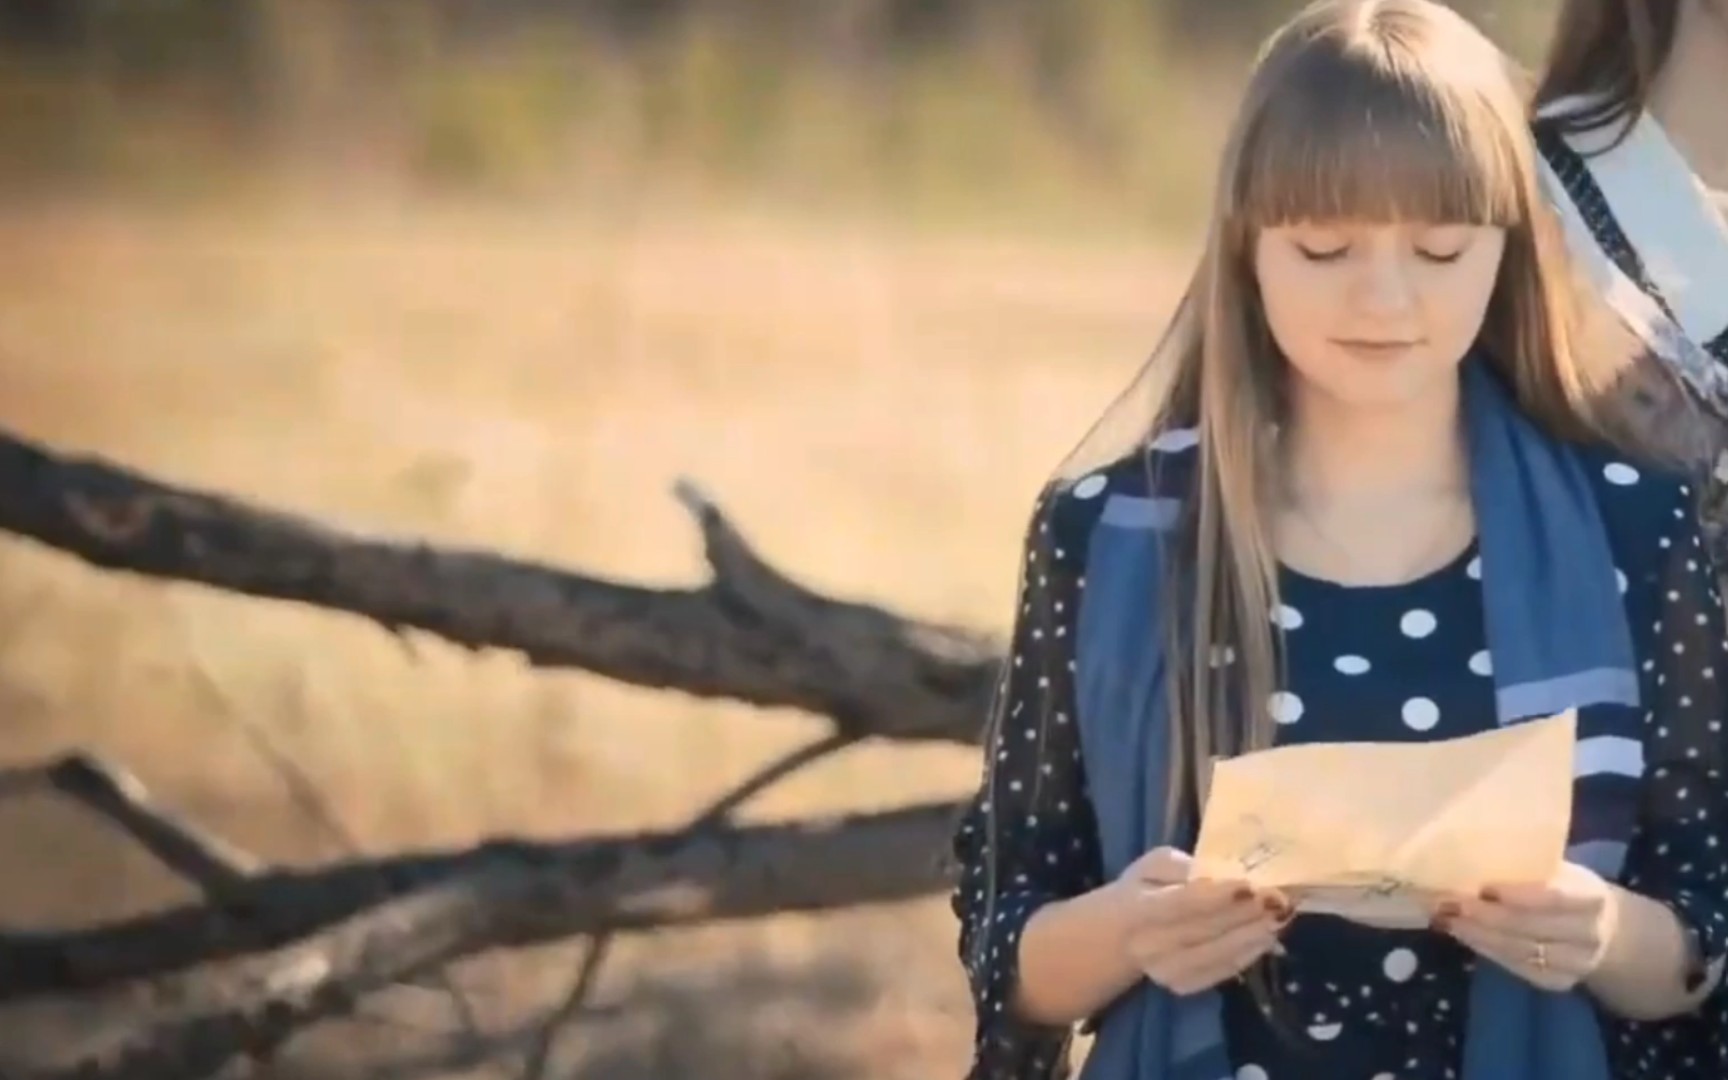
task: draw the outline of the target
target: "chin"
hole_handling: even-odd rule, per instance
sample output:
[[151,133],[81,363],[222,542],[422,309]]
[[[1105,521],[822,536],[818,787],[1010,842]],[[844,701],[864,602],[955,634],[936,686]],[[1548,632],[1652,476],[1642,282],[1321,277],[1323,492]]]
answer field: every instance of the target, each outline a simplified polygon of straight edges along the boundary
[[1333,408],[1356,410],[1405,410],[1423,405],[1446,401],[1456,396],[1455,372],[1359,372],[1310,383],[1310,387]]

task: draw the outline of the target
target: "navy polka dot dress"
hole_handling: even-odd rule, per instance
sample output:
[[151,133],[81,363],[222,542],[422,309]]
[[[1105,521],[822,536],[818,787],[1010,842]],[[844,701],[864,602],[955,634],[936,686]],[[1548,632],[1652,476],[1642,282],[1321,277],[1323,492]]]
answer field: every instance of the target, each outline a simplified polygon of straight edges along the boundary
[[[1027,535],[1003,726],[985,758],[996,782],[983,786],[954,838],[962,873],[952,899],[979,1017],[970,1080],[1043,1080],[1068,1075],[1069,1030],[1031,1024],[1012,1012],[1020,929],[1041,905],[1098,888],[1103,875],[1074,714],[1075,626],[1084,593],[1086,541],[1109,492],[1145,494],[1145,472],[1136,457],[1042,496]],[[1672,905],[1708,960],[1728,954],[1728,795],[1724,786],[1728,661],[1722,606],[1685,485],[1603,458],[1591,464],[1641,666],[1646,716],[1641,820],[1621,884]],[[1273,620],[1284,632],[1288,680],[1270,704],[1280,744],[1353,740],[1416,741],[1457,737],[1495,727],[1493,658],[1486,644],[1480,563],[1472,544],[1439,570],[1396,586],[1346,586],[1284,570]],[[1283,935],[1287,956],[1274,962],[1270,1009],[1239,979],[1220,987],[1234,1080],[1442,1080],[1459,1077],[1473,955],[1463,944],[1436,932],[1378,930],[1327,916],[1302,916]],[[1685,1019],[1639,1024],[1603,1014],[1606,1047],[1617,1080],[1681,1080],[1728,1075],[1720,1041],[1697,1038]],[[984,800],[994,797],[998,818],[996,874],[990,876]]]

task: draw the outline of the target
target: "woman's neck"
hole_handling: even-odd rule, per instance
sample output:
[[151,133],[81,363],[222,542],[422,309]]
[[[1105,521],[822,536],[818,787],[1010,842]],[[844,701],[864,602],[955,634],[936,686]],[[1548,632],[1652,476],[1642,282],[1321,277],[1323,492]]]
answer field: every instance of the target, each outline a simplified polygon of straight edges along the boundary
[[1288,499],[1309,507],[1349,505],[1391,507],[1414,500],[1461,493],[1468,487],[1465,454],[1458,418],[1458,402],[1455,395],[1449,400],[1423,400],[1402,408],[1367,408],[1319,398],[1294,402],[1284,446],[1284,488]]
[[1673,50],[1653,90],[1649,110],[1704,184],[1719,190],[1728,189],[1728,111],[1723,108],[1728,96],[1728,0],[1688,0],[1682,3]]
[[1281,565],[1309,576],[1345,585],[1385,586],[1408,582],[1432,571],[1462,550],[1474,530],[1456,396],[1431,395],[1402,409],[1349,407],[1332,400],[1308,401],[1293,409],[1283,448],[1283,487],[1273,521],[1273,539]]

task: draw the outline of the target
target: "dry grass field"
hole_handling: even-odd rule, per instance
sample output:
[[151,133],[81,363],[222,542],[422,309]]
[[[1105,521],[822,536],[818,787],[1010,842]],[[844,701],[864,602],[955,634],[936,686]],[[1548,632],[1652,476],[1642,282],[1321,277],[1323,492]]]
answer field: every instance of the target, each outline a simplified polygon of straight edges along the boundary
[[[705,485],[770,559],[816,588],[1005,631],[1020,526],[1036,484],[1132,370],[1172,304],[1183,260],[1149,239],[1055,241],[663,208],[605,225],[576,214],[324,197],[242,208],[176,210],[84,202],[0,217],[0,424],[68,449],[92,450],[180,482],[221,490],[360,527],[496,548],[638,582],[682,583],[702,573],[697,537],[670,492],[679,475]],[[542,837],[672,824],[817,728],[811,718],[639,690],[416,639],[412,650],[350,617],[98,573],[28,544],[0,542],[0,759],[19,762],[71,746],[93,746],[124,762],[172,804],[256,853],[289,862],[512,833]],[[562,1040],[557,1077],[839,1080],[958,1076],[971,1025],[944,901],[706,929],[619,942],[589,1013]],[[160,904],[180,888],[82,814],[47,802],[0,805],[0,921],[60,926]],[[277,1076],[474,1077],[515,1074],[443,1062],[455,1026],[447,1000],[416,988],[376,1002],[365,1017],[296,1042]],[[976,776],[973,756],[956,748],[865,747],[809,770],[753,804],[746,816],[779,817],[962,793]],[[576,945],[468,963],[457,973],[487,1028],[507,1036],[556,1002],[581,951]],[[315,786],[337,822],[320,824],[290,781]]]

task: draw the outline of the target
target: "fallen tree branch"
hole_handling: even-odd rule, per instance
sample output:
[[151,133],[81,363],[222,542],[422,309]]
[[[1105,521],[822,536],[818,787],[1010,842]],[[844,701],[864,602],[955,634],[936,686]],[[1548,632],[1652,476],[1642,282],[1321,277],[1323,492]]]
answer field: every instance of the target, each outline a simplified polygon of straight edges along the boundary
[[0,529],[37,541],[99,567],[200,584],[257,597],[295,601],[362,616],[393,632],[413,627],[466,647],[512,649],[537,666],[577,668],[632,684],[769,706],[798,708],[830,718],[846,735],[975,743],[1001,663],[998,643],[978,633],[904,618],[874,605],[828,598],[801,587],[761,559],[711,501],[686,482],[675,493],[698,521],[713,579],[697,589],[650,589],[493,554],[360,535],[216,494],[175,487],[96,458],[61,455],[16,436],[0,432]]
[[214,899],[234,894],[260,867],[256,860],[154,803],[138,780],[117,766],[80,752],[47,764],[0,770],[0,800],[35,791],[55,792],[69,798],[123,829],[163,864]]
[[[395,983],[420,980],[452,960],[488,949],[796,911],[815,911],[928,896],[951,880],[941,856],[960,806],[945,803],[783,824],[738,826],[721,822],[725,803],[687,830],[589,838],[555,845],[498,840],[469,850],[358,858],[311,870],[248,870],[209,853],[221,851],[91,758],[0,773],[0,789],[69,785],[185,875],[214,885],[209,899],[93,928],[49,933],[0,933],[0,1002],[125,1000],[108,1022],[77,1027],[82,1037],[32,1076],[204,1078],[239,1056],[265,1057],[293,1033]],[[809,711],[829,718],[835,730],[813,753],[870,737],[974,743],[1001,668],[998,650],[982,635],[907,619],[871,605],[827,598],[795,583],[757,555],[711,501],[683,482],[674,491],[698,522],[713,580],[698,589],[651,590],[487,553],[361,536],[217,495],[178,488],[94,459],[64,457],[0,432],[0,527],[102,567],[349,612],[395,632],[414,627],[463,646],[511,649],[536,665],[572,667],[640,685]]]
[[[211,900],[243,902],[238,895],[264,865],[260,861],[192,824],[152,800],[142,783],[123,768],[88,753],[74,753],[47,764],[0,769],[0,800],[31,793],[53,793],[71,799],[128,834],[169,869],[190,882]],[[452,997],[468,1038],[478,1039],[478,1028],[467,1002],[445,972],[432,972],[426,978]]]
[[641,834],[552,845],[500,842],[461,852],[401,856],[310,871],[275,871],[258,876],[225,902],[183,907],[92,930],[48,935],[0,935],[4,997],[111,986],[125,978],[128,1022],[91,1025],[87,1042],[62,1049],[30,1075],[46,1079],[148,1077],[160,1080],[203,1080],[239,1055],[265,1056],[302,1027],[348,1011],[366,995],[481,951],[543,943],[581,934],[645,930],[794,911],[816,911],[927,896],[951,880],[941,852],[958,806],[930,804],[873,814],[682,833]]
[[[223,683],[201,649],[193,626],[189,622],[182,625],[185,652],[196,684],[203,690],[213,707],[236,727],[282,781],[299,812],[335,842],[351,859],[361,856],[361,844],[304,769],[277,742],[267,727],[257,721]],[[480,1024],[467,990],[459,985],[448,971],[431,972],[417,983],[447,994],[463,1034],[476,1045],[481,1045]]]
[[[844,735],[831,735],[797,748],[771,763],[713,802],[694,818],[686,830],[686,834],[696,834],[725,825],[734,812],[778,781],[819,760],[854,745],[855,739]],[[543,1080],[557,1038],[562,1028],[577,1015],[596,981],[613,937],[611,931],[602,931],[594,935],[570,989],[559,1004],[546,1017],[539,1036],[528,1054],[520,1080]]]
[[925,896],[940,890],[949,878],[942,852],[961,807],[952,803],[929,803],[876,813],[829,816],[794,822],[603,836],[550,844],[497,840],[470,849],[399,854],[305,869],[273,869],[246,879],[218,900],[187,904],[88,929],[46,933],[0,933],[0,1002],[36,994],[87,990],[281,947],[393,900],[454,882],[531,870],[560,899],[527,922],[506,921],[464,951],[579,934],[638,931],[795,911],[816,911]]

